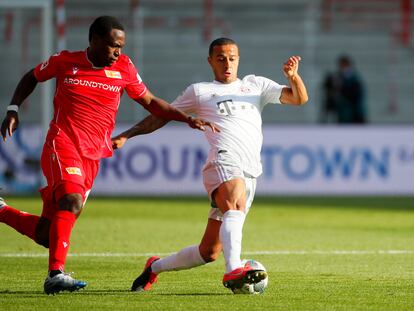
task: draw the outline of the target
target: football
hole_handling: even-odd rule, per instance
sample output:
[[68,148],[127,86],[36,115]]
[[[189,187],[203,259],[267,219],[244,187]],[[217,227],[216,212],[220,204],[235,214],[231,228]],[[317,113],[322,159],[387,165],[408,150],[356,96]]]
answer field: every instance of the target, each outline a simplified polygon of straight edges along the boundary
[[[239,288],[236,288],[232,289],[233,293],[236,294],[262,294],[265,290],[268,284],[268,277],[267,272],[266,276],[264,279],[257,283],[250,284],[248,283],[243,284],[243,286]],[[266,272],[266,270],[266,268],[259,262],[255,260],[251,259],[245,259],[241,261],[243,265],[248,264],[256,270],[258,270]]]

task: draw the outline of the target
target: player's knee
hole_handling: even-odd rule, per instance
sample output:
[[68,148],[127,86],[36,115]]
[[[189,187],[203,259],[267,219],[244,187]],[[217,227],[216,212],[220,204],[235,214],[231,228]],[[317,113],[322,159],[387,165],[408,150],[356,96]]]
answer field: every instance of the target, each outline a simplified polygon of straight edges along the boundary
[[207,264],[208,263],[211,262],[216,261],[219,256],[219,253],[211,252],[212,253],[208,253],[206,257],[203,257],[203,258]]
[[50,225],[50,221],[44,218],[40,218],[40,219],[37,226],[36,225],[35,235],[35,239],[36,243],[45,247],[45,248],[49,248],[49,235]]
[[62,197],[59,201],[59,209],[62,210],[66,210],[71,212],[77,216],[80,214],[83,206],[83,199],[81,194],[77,193],[72,193],[74,194],[68,194]]
[[245,202],[241,202],[243,203],[236,203],[235,205],[235,209],[240,211],[245,212]]
[[221,247],[208,247],[206,248],[200,248],[200,253],[206,263],[212,262],[216,260],[219,256],[221,252]]

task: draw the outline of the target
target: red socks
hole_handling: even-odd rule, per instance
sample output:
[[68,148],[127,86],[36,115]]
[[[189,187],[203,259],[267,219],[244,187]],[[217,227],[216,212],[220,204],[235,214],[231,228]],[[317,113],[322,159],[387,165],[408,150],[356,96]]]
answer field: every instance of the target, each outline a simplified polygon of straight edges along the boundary
[[0,210],[0,221],[8,225],[13,228],[20,233],[27,236],[35,241],[35,233],[36,227],[40,218],[39,216],[33,215],[13,208],[9,206],[6,206]]
[[[49,270],[59,270],[64,271],[64,267],[69,247],[69,241],[72,229],[76,220],[76,216],[72,213],[68,211],[57,211],[52,220],[49,235]],[[36,227],[40,218],[39,216],[34,215],[21,211],[15,209],[9,206],[4,206],[0,211],[0,221],[10,226],[20,233],[27,236],[35,241],[35,235]]]
[[54,270],[59,270],[64,271],[64,267],[69,247],[69,241],[71,233],[73,226],[76,221],[76,216],[72,213],[68,211],[63,211],[59,210],[61,211],[57,211],[52,220],[49,235],[49,271]]

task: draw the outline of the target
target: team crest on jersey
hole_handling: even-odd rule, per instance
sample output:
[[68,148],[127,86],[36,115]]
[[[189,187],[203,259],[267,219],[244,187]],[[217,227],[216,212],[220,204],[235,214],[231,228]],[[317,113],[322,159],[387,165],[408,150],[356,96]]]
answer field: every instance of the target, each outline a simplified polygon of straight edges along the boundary
[[73,67],[72,71],[73,69],[73,74],[76,74],[79,70],[79,68],[77,67]]
[[76,167],[67,167],[66,170],[68,174],[73,175],[77,175],[82,176],[82,174],[80,168]]
[[122,79],[121,73],[118,71],[109,70],[105,70],[105,73],[108,78],[121,79]]
[[242,86],[240,89],[242,93],[250,93],[251,90],[249,90],[251,89],[245,86]]

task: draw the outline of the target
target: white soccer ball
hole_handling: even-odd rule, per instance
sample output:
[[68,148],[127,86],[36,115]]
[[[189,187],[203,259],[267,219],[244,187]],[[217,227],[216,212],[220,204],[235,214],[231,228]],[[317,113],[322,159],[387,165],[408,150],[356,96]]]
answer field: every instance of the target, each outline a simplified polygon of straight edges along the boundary
[[[236,294],[262,294],[265,290],[268,284],[268,276],[266,276],[266,278],[257,283],[253,284],[250,284],[246,283],[240,288],[236,288],[232,289],[233,293]],[[266,268],[259,262],[255,260],[251,259],[245,259],[241,261],[243,265],[247,264],[247,263],[256,270],[261,270],[266,272]]]

